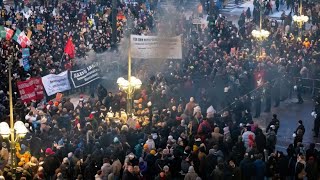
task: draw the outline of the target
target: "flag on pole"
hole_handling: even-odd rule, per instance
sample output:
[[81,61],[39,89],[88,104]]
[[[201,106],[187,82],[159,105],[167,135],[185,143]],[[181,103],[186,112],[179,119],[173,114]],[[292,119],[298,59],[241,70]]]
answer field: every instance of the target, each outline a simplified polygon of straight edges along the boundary
[[21,45],[22,48],[26,48],[24,47],[29,46],[31,45],[31,43],[30,39],[26,36],[24,32],[19,30],[20,29],[17,29],[13,37],[13,38],[17,43]]
[[67,42],[64,50],[65,53],[68,54],[71,59],[75,58],[75,47],[72,41],[72,37],[70,37]]
[[14,31],[12,29],[1,26],[0,27],[0,37],[2,38],[6,38],[6,40],[10,40],[12,37],[14,33]]

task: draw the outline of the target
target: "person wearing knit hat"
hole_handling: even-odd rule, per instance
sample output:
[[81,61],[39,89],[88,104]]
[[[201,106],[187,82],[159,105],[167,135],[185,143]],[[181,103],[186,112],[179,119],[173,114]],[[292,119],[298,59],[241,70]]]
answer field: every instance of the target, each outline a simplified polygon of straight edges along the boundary
[[42,165],[43,169],[43,173],[47,175],[46,176],[48,179],[52,179],[55,174],[55,170],[60,167],[61,163],[59,159],[56,157],[55,153],[51,148],[47,148],[45,151],[45,157]]
[[195,171],[193,166],[190,166],[188,170],[188,173],[186,174],[184,179],[187,180],[194,180],[198,177],[199,177],[197,173]]
[[153,148],[150,152],[151,155],[156,155],[156,152]]
[[55,153],[51,148],[47,148],[45,151],[45,155],[48,156],[56,154]]

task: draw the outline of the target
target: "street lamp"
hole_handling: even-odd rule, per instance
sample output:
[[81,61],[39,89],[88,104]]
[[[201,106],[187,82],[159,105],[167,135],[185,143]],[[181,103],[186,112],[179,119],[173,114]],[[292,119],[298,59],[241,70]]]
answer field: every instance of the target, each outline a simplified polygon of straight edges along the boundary
[[251,33],[254,38],[258,41],[263,41],[267,39],[269,37],[270,33],[269,31],[262,29],[258,30],[253,30],[252,33]]
[[22,121],[16,121],[14,124],[13,114],[13,110],[12,91],[12,77],[11,73],[12,63],[12,57],[11,60],[7,61],[8,66],[9,65],[8,69],[9,77],[9,98],[10,118],[10,128],[9,125],[5,122],[1,122],[0,125],[0,135],[4,138],[8,138],[10,143],[11,162],[11,166],[14,168],[16,167],[15,156],[15,148],[16,142],[20,139],[18,138],[22,138],[29,132]]
[[260,57],[262,57],[262,49],[261,51],[262,46],[262,42],[266,40],[269,37],[270,33],[269,31],[262,29],[262,18],[263,8],[262,10],[263,4],[261,0],[260,3],[260,8],[259,6],[260,11],[260,15],[259,30],[253,30],[251,33],[254,38],[259,42],[259,45]]
[[141,80],[133,76],[131,76],[131,36],[129,36],[129,40],[128,57],[128,80],[124,79],[123,77],[119,77],[117,80],[117,83],[120,89],[127,93],[127,114],[130,114],[132,109],[132,97],[134,93],[135,90],[140,89],[140,88],[142,84]]
[[298,25],[300,31],[299,33],[301,36],[301,33],[302,27],[304,23],[308,22],[309,18],[309,17],[302,14],[302,0],[300,0],[299,14],[297,15],[295,15],[292,17],[294,22]]
[[132,98],[135,91],[135,90],[140,89],[140,88],[142,84],[141,80],[133,76],[129,76],[129,80],[127,80],[122,77],[121,77],[117,79],[117,83],[120,89],[127,93],[127,113],[130,114],[132,109]]

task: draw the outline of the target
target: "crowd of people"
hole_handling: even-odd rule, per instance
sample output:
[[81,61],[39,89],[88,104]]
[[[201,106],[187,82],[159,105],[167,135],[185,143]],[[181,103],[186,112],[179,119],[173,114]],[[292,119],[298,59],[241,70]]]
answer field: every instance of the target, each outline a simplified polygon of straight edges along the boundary
[[[149,0],[150,6],[119,4],[118,11],[120,15],[117,21],[118,29],[118,41],[127,34],[162,35],[174,36],[182,34],[183,42],[183,61],[168,61],[166,70],[147,78],[141,89],[134,94],[134,112],[129,114],[125,113],[126,105],[126,93],[119,91],[114,94],[101,85],[97,86],[96,97],[80,96],[78,104],[73,104],[67,96],[61,102],[49,101],[45,103],[22,103],[18,94],[14,93],[14,119],[23,121],[30,132],[16,145],[17,168],[12,170],[9,144],[6,139],[2,139],[0,161],[2,179],[96,179],[126,180],[141,179],[183,179],[187,180],[206,179],[264,179],[265,177],[275,179],[318,179],[320,155],[312,142],[308,148],[303,143],[303,135],[307,132],[302,121],[297,119],[298,126],[293,135],[295,141],[287,147],[287,152],[276,151],[277,135],[281,122],[275,113],[265,132],[253,120],[252,111],[258,119],[263,106],[270,113],[273,101],[276,108],[280,102],[297,94],[298,103],[303,103],[303,82],[294,77],[319,77],[320,67],[316,56],[319,51],[320,33],[319,24],[320,6],[311,2],[305,7],[304,12],[311,11],[310,22],[312,28],[305,28],[300,38],[290,14],[286,15],[282,25],[264,15],[262,27],[271,32],[269,38],[261,43],[253,40],[251,33],[258,23],[255,9],[252,18],[250,9],[241,15],[237,26],[220,14],[216,7],[209,8],[206,26],[197,27],[192,24],[192,17],[188,21],[183,12],[169,12],[156,6],[156,2]],[[32,31],[31,60],[31,69],[28,73],[18,64],[21,57],[20,47],[12,41],[1,39],[1,69],[7,69],[6,60],[13,60],[13,77],[14,92],[17,92],[16,81],[78,67],[74,60],[63,54],[63,49],[68,37],[72,34],[78,57],[84,57],[86,49],[92,49],[98,53],[107,50],[111,44],[111,2],[101,3],[90,2],[84,3],[72,0],[44,7],[36,4],[18,5],[7,10],[3,8],[1,12],[1,22],[4,26]],[[8,81],[1,81],[0,90],[0,118],[4,121],[8,121]],[[317,104],[313,115],[315,119],[315,134],[317,137],[320,124],[319,100],[316,99]],[[2,71],[0,79],[8,79],[7,71]]]

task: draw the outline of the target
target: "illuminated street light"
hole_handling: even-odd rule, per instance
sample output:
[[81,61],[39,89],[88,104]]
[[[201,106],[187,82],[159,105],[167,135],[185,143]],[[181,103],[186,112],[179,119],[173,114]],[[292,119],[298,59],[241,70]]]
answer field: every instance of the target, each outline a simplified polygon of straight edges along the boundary
[[122,89],[127,95],[127,114],[131,114],[132,106],[132,97],[135,91],[135,90],[140,89],[140,88],[142,84],[141,80],[133,76],[131,76],[131,41],[131,37],[129,37],[129,42],[128,61],[128,80],[124,79],[123,77],[119,77],[117,80],[117,83],[121,91]]
[[297,15],[295,15],[292,17],[294,22],[298,25],[299,29],[299,34],[301,37],[302,29],[303,25],[309,21],[309,17],[302,14],[302,0],[300,0],[299,14]]
[[12,76],[11,72],[12,64],[11,62],[13,62],[12,57],[11,60],[7,62],[9,66],[8,68],[9,78],[9,98],[10,118],[10,126],[5,122],[1,122],[0,125],[0,134],[3,138],[7,138],[8,139],[10,143],[11,163],[12,168],[14,168],[16,167],[15,156],[15,148],[16,142],[20,139],[18,138],[22,138],[28,133],[28,129],[27,129],[22,121],[16,121],[14,124],[13,114],[13,110],[12,91]]
[[254,30],[252,31],[252,35],[255,39],[259,41],[263,41],[267,39],[269,37],[270,33],[269,31],[262,29],[258,30]]
[[259,52],[259,57],[262,57],[263,56],[262,49],[262,42],[266,40],[269,37],[270,33],[269,31],[262,29],[262,13],[264,12],[262,8],[261,7],[263,7],[264,6],[262,1],[260,1],[260,18],[259,26],[259,30],[253,30],[251,33],[254,39],[256,39],[259,43],[260,44],[259,47],[260,54]]
[[299,25],[299,28],[302,28],[302,25],[307,22],[309,21],[309,17],[304,15],[294,15],[293,17],[293,21]]
[[133,76],[132,76],[128,79],[130,80],[127,80],[122,77],[121,77],[117,79],[117,83],[120,89],[121,90],[125,92],[126,92],[127,96],[127,112],[128,114],[131,113],[132,99],[133,95],[135,91],[135,90],[140,89],[140,88],[142,84],[141,80]]

